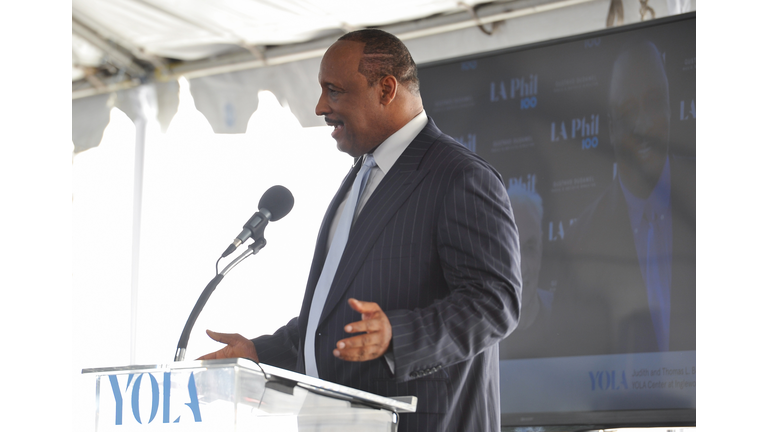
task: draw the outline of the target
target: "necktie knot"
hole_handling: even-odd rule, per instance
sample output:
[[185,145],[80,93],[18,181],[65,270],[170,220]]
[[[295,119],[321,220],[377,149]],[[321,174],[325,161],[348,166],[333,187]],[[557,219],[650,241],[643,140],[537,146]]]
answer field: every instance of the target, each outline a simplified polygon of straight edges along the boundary
[[377,165],[375,160],[373,154],[365,154],[363,164],[357,175],[357,178],[352,190],[353,195],[349,196],[354,204],[355,209],[357,205],[369,178],[371,169]]
[[370,169],[376,166],[376,161],[373,157],[373,153],[370,153],[365,155],[365,160],[363,161],[363,165],[368,167],[368,169]]
[[376,166],[377,165],[375,160],[373,154],[366,154],[364,157],[363,166],[360,170],[369,170]]
[[656,211],[649,205],[645,207],[643,214],[643,218],[646,222],[651,223],[652,223],[656,222],[657,216],[658,216]]

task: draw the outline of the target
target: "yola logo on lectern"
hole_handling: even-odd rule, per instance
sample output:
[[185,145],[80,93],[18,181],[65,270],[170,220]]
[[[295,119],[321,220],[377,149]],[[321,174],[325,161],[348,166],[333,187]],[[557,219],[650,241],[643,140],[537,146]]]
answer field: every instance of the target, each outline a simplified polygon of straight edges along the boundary
[[[123,419],[124,405],[130,404],[133,417],[138,424],[147,424],[152,422],[156,419],[162,398],[162,423],[171,423],[171,372],[162,373],[163,388],[161,396],[158,379],[152,373],[132,374],[127,374],[127,381],[123,386],[118,380],[126,375],[109,375],[109,379],[115,400],[115,425],[123,425]],[[190,409],[195,422],[202,422],[193,372],[190,373],[186,391],[174,390],[174,399],[181,397],[190,401],[183,403]],[[177,424],[181,418],[177,408],[174,413],[178,416],[172,422]],[[144,385],[145,391],[141,390]]]

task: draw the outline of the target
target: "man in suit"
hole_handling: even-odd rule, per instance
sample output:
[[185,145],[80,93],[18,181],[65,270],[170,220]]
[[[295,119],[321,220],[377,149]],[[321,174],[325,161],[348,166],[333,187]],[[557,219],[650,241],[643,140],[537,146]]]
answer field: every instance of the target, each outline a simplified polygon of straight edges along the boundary
[[385,396],[418,396],[417,413],[401,415],[399,431],[500,431],[498,343],[516,327],[520,311],[521,281],[517,230],[501,176],[483,160],[441,132],[423,110],[415,64],[401,40],[380,30],[364,30],[347,34],[329,48],[321,63],[319,77],[322,93],[315,112],[334,128],[332,134],[339,149],[357,160],[332,201],[322,223],[300,315],[272,335],[249,340],[239,335],[208,334],[228,346],[202,359],[233,357],[249,358]]
[[568,232],[564,266],[566,273],[555,297],[552,317],[555,321],[552,347],[554,355],[584,355],[687,350],[695,350],[695,166],[693,162],[671,154],[669,147],[670,118],[669,87],[662,57],[655,45],[649,42],[633,42],[624,47],[614,63],[609,95],[611,140],[614,150],[618,175],[612,185],[578,217],[578,221]]

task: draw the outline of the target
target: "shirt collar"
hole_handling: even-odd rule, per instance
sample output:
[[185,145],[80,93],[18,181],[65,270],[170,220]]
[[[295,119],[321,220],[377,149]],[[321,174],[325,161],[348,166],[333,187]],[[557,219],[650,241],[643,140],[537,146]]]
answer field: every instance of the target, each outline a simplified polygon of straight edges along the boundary
[[403,152],[422,130],[427,125],[428,119],[424,109],[418,115],[396,132],[389,137],[376,148],[373,153],[377,166],[386,175]]
[[656,185],[650,195],[645,199],[639,198],[632,194],[625,186],[621,180],[621,176],[619,174],[619,180],[628,208],[631,223],[634,226],[638,224],[642,218],[645,211],[649,210],[656,214],[662,214],[669,208],[671,187],[670,180],[670,166],[669,157],[667,157],[662,173]]

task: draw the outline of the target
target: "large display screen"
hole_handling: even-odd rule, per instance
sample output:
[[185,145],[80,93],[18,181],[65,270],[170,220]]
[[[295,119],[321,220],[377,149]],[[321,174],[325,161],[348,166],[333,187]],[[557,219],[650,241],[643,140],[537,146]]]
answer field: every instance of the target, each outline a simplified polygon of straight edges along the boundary
[[696,37],[695,13],[549,42],[418,67],[425,110],[442,130],[491,163],[504,177],[520,234],[523,282],[523,308],[519,326],[500,346],[502,425],[672,425],[695,424],[696,390],[695,277]]

